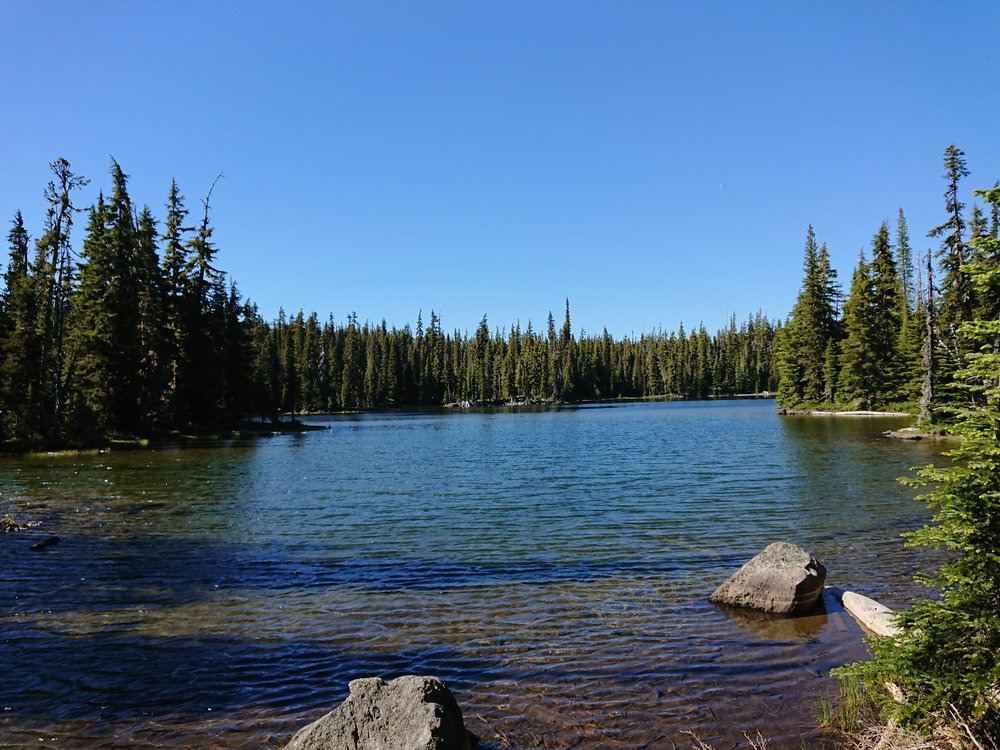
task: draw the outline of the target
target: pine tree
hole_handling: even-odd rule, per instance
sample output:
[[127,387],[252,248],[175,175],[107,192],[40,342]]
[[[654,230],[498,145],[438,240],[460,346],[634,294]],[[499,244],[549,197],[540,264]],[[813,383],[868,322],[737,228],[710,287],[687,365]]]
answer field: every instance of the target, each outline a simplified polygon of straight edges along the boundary
[[563,401],[570,401],[575,399],[574,356],[574,340],[572,336],[569,301],[567,297],[565,304],[565,316],[560,335],[559,351],[560,359],[560,390],[559,399]]
[[778,400],[782,405],[792,407],[822,401],[828,391],[825,374],[828,342],[838,337],[837,301],[839,296],[835,272],[830,265],[828,252],[825,245],[821,248],[817,247],[814,230],[810,224],[807,231],[803,266],[804,276],[802,285],[788,323],[781,333],[779,359],[780,381]]
[[918,422],[925,425],[932,421],[935,398],[934,385],[936,373],[935,360],[935,334],[937,325],[933,278],[933,269],[930,249],[926,257],[927,288],[925,307],[925,335],[921,351],[921,395]]
[[187,243],[187,261],[184,271],[187,278],[184,302],[187,331],[184,338],[189,344],[188,363],[187,405],[181,407],[181,412],[188,414],[195,423],[213,424],[221,418],[222,406],[225,400],[224,385],[217,376],[222,365],[219,355],[222,349],[222,334],[226,324],[222,317],[225,305],[221,304],[228,296],[224,276],[214,265],[217,249],[212,241],[213,229],[210,222],[210,201],[220,176],[213,183],[203,201],[203,216],[196,233]]
[[[84,241],[79,286],[74,295],[71,331],[75,393],[75,424],[79,426],[90,420],[99,434],[108,431],[134,433],[141,427],[140,381],[142,369],[140,310],[143,306],[140,297],[140,266],[145,267],[149,260],[143,257],[131,201],[127,189],[127,178],[116,161],[111,160],[112,193],[108,203],[101,194],[91,211]],[[147,299],[145,313],[154,314],[148,308],[154,303]],[[158,294],[157,290],[146,289],[144,296]]]
[[[1000,679],[1000,601],[997,575],[1000,565],[1000,471],[1000,318],[976,318],[961,325],[960,333],[973,348],[955,379],[968,396],[952,430],[962,438],[946,466],[922,468],[913,484],[932,487],[924,498],[936,512],[931,522],[911,535],[911,544],[946,550],[947,559],[933,575],[920,575],[917,581],[938,590],[938,596],[917,602],[899,617],[900,635],[872,640],[873,660],[845,667],[840,673],[857,676],[878,693],[888,680],[904,691],[905,702],[884,697],[884,709],[893,718],[930,728],[951,715],[994,738],[1000,731],[1000,708],[994,694]],[[1000,283],[1000,262],[1000,242],[980,233],[972,247],[984,257],[960,269],[974,286],[976,298],[995,297]],[[980,193],[995,205],[1000,203],[1000,190]]]
[[[1000,234],[994,231],[996,222],[992,230],[977,233],[970,241],[972,246],[967,271],[975,275],[977,281],[974,314],[976,319],[988,321],[1000,319],[1000,271]],[[1000,216],[1000,183],[991,189],[975,191],[988,202],[993,216]],[[993,345],[1000,351],[1000,340]]]
[[0,430],[0,437],[25,438],[30,435],[30,387],[33,380],[32,364],[40,359],[40,339],[37,333],[38,301],[37,288],[29,274],[29,254],[30,236],[25,228],[21,211],[16,211],[8,234],[9,258],[4,277],[2,345],[0,349]]
[[941,285],[941,293],[939,309],[939,320],[943,330],[948,331],[947,342],[950,346],[952,358],[956,360],[960,355],[961,347],[958,340],[957,326],[971,318],[973,305],[973,293],[968,278],[962,274],[962,267],[967,261],[967,246],[964,239],[965,223],[962,212],[966,205],[959,200],[959,187],[961,179],[969,175],[963,151],[952,144],[946,148],[944,158],[946,189],[944,196],[948,219],[928,233],[928,237],[942,237],[942,244],[938,255],[944,275]]
[[189,245],[184,236],[192,230],[184,225],[188,212],[176,181],[172,180],[166,206],[167,210],[162,238],[164,249],[162,261],[164,334],[166,348],[164,354],[165,364],[169,377],[164,395],[166,418],[174,425],[181,427],[190,422],[191,340],[196,322],[187,272],[189,264]]
[[901,285],[903,301],[910,312],[916,309],[916,284],[914,263],[907,222],[902,208],[898,209],[895,257]]
[[878,378],[869,387],[872,402],[880,406],[885,406],[898,398],[899,384],[902,379],[899,347],[903,318],[906,313],[906,304],[902,294],[900,279],[890,243],[888,223],[884,221],[873,240],[873,254],[870,268],[871,278],[872,349],[877,367]]
[[139,390],[139,401],[138,410],[141,428],[144,432],[154,427],[167,426],[167,406],[165,398],[169,382],[169,347],[167,343],[164,282],[159,262],[156,221],[149,207],[144,206],[138,217],[136,228],[137,250],[136,265],[138,292],[137,300],[139,357],[137,374]]
[[[996,202],[991,202],[990,207],[990,214],[991,218],[990,223],[990,228],[988,236],[993,239],[1000,239],[1000,205]],[[994,189],[1000,189],[1000,180],[994,184]]]
[[74,270],[71,255],[70,234],[77,209],[72,203],[72,193],[88,184],[88,180],[73,173],[67,159],[59,158],[49,165],[54,177],[45,188],[45,197],[49,204],[43,233],[36,242],[35,256],[31,273],[35,286],[38,300],[36,330],[38,341],[37,361],[30,364],[32,381],[29,387],[29,432],[40,432],[47,440],[56,437],[60,425],[64,394],[63,386],[66,325]]
[[872,406],[872,385],[879,381],[878,365],[874,348],[876,324],[872,314],[872,273],[862,250],[854,271],[849,296],[844,306],[844,329],[846,335],[842,343],[841,368],[839,387],[842,402],[849,403],[856,408],[868,408]]
[[554,318],[551,311],[549,311],[547,321],[548,355],[547,362],[549,397],[553,400],[558,401],[562,391],[562,371],[560,366],[559,343],[556,333]]
[[362,406],[363,362],[363,356],[356,314],[352,313],[348,318],[348,323],[345,334],[343,354],[343,366],[340,391],[340,406],[344,409],[356,409]]

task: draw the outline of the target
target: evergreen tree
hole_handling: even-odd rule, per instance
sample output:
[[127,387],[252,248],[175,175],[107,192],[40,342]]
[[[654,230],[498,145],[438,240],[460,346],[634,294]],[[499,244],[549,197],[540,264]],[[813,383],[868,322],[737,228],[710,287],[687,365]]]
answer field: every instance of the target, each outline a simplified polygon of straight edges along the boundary
[[896,264],[898,269],[903,300],[908,311],[912,312],[916,307],[916,284],[914,263],[907,222],[902,208],[898,209],[896,240]]
[[837,301],[839,296],[835,272],[830,265],[826,245],[818,249],[812,225],[807,230],[803,267],[804,275],[803,282],[790,318],[781,335],[779,360],[780,380],[778,399],[781,404],[792,407],[807,403],[821,402],[827,393],[825,371],[828,342],[838,336]]
[[565,303],[565,313],[564,322],[561,330],[559,347],[560,361],[560,400],[573,400],[575,396],[574,359],[574,342],[571,329],[570,310],[568,297]]
[[839,387],[842,401],[849,403],[856,408],[871,408],[872,385],[879,380],[878,367],[875,350],[876,324],[873,314],[872,287],[872,273],[862,250],[853,274],[849,297],[844,306],[844,328],[846,335],[842,343],[841,368]]
[[548,355],[547,362],[549,395],[552,400],[559,400],[562,390],[562,370],[560,366],[559,343],[556,333],[554,318],[551,311],[549,311],[547,321]]
[[8,265],[4,275],[2,344],[0,352],[0,437],[27,438],[32,430],[30,407],[31,401],[30,386],[35,379],[31,366],[40,359],[40,339],[37,332],[38,302],[37,288],[29,274],[29,251],[30,237],[24,225],[22,214],[16,211],[8,234],[9,256]]
[[71,328],[76,396],[75,408],[84,412],[75,414],[76,425],[91,421],[99,434],[108,431],[135,433],[140,427],[139,375],[141,371],[140,308],[137,304],[140,294],[140,246],[131,200],[127,191],[127,178],[116,161],[111,162],[112,192],[109,202],[105,202],[102,194],[91,211],[84,241],[79,287],[73,297],[74,309]]
[[184,303],[186,332],[182,338],[188,343],[187,367],[188,379],[186,395],[188,404],[181,411],[188,414],[195,423],[212,424],[221,418],[225,399],[224,384],[217,376],[223,364],[219,353],[223,350],[222,335],[226,325],[223,315],[228,294],[223,274],[214,265],[217,249],[212,241],[213,229],[210,222],[210,201],[220,175],[213,183],[203,201],[203,216],[196,233],[187,243],[187,262],[184,269],[186,278]]
[[167,407],[165,396],[169,382],[169,348],[167,343],[164,283],[159,263],[156,221],[147,205],[139,214],[136,226],[136,252],[138,339],[139,352],[137,373],[139,393],[138,404],[138,416],[143,430],[167,425]]
[[[362,406],[363,363],[359,329],[356,314],[352,313],[349,317],[344,339],[343,360],[340,394],[340,406],[344,409],[356,409]],[[409,377],[412,381],[412,372]]]
[[[990,229],[988,235],[991,239],[1000,239],[1000,205],[995,202],[991,202],[990,207],[990,214],[991,218],[990,223]],[[1000,188],[1000,180],[994,184],[994,189]]]
[[969,175],[963,151],[952,144],[946,148],[944,158],[946,189],[944,196],[948,220],[928,232],[928,237],[942,237],[941,248],[938,255],[944,274],[941,286],[939,313],[940,325],[949,333],[947,341],[951,347],[953,359],[957,359],[960,353],[957,331],[957,326],[971,318],[973,303],[971,285],[961,270],[967,259],[967,248],[964,237],[965,223],[962,212],[966,205],[959,200],[959,187],[961,179]]
[[906,306],[899,275],[890,243],[888,224],[884,221],[873,240],[873,254],[870,268],[871,280],[872,349],[875,361],[878,365],[877,380],[868,386],[872,402],[883,406],[897,399],[899,386],[901,380],[899,343]]
[[[900,635],[872,640],[873,660],[845,667],[841,673],[858,676],[877,693],[887,681],[903,689],[905,702],[884,696],[884,707],[891,717],[929,728],[944,716],[954,716],[993,737],[1000,733],[1000,709],[994,695],[1000,679],[1000,602],[997,573],[1000,568],[1000,477],[1000,372],[1000,318],[978,318],[961,324],[961,334],[975,348],[955,377],[970,396],[952,428],[962,439],[946,466],[922,468],[915,483],[933,488],[924,498],[937,512],[930,523],[910,536],[912,544],[947,550],[947,561],[932,575],[920,575],[917,580],[940,591],[936,597],[917,602],[899,616]],[[994,297],[1000,284],[1000,264],[989,262],[972,263],[963,268],[978,297]],[[1000,255],[998,240],[979,234],[973,246],[987,257]],[[982,195],[1000,204],[1000,190]]]
[[47,439],[55,438],[60,425],[64,396],[63,389],[66,323],[69,310],[69,300],[74,271],[71,253],[70,234],[77,209],[72,202],[73,192],[87,185],[89,181],[73,173],[67,160],[61,157],[49,165],[54,177],[44,190],[48,206],[43,233],[36,242],[32,274],[38,300],[36,330],[38,340],[37,361],[30,363],[31,375],[28,410],[28,432],[39,432]]
[[184,225],[188,212],[176,181],[172,179],[166,207],[167,211],[162,238],[164,249],[162,261],[164,334],[165,343],[164,360],[169,377],[164,397],[164,409],[170,422],[180,427],[190,422],[191,350],[191,337],[196,326],[196,311],[193,306],[188,274],[189,259],[189,245],[185,235],[192,230]]

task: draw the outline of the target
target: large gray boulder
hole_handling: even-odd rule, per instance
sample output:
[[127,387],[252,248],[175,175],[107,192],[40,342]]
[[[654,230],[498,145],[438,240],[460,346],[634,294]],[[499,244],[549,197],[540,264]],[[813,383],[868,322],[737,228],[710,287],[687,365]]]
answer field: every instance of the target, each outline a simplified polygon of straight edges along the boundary
[[300,730],[286,746],[286,750],[469,750],[475,746],[475,737],[465,729],[461,710],[449,689],[437,678],[408,675],[387,682],[379,678],[362,678],[349,683],[349,697],[336,709]]
[[710,596],[711,602],[781,614],[794,614],[809,611],[821,597],[826,575],[826,568],[802,548],[786,542],[776,542],[771,544],[737,571]]

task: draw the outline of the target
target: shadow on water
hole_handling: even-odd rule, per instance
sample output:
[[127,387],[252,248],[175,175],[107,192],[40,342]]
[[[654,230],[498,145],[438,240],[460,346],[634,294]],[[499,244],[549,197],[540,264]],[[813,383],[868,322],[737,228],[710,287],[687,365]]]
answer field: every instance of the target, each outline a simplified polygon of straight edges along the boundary
[[503,562],[405,557],[376,559],[332,557],[328,548],[316,544],[236,543],[161,536],[134,536],[127,538],[102,538],[96,535],[60,532],[58,544],[40,553],[30,547],[49,535],[49,529],[9,534],[0,540],[0,566],[5,572],[0,588],[6,594],[0,602],[0,613],[73,610],[84,597],[88,606],[176,605],[193,602],[226,590],[252,589],[261,593],[342,587],[375,593],[399,591],[458,591],[470,587],[522,585],[544,586],[555,583],[680,577],[694,569],[717,575],[744,562],[736,556],[693,550],[662,550],[659,555],[602,560],[563,559],[545,556]]
[[444,646],[382,652],[336,648],[318,641],[282,640],[250,641],[219,636],[147,638],[123,635],[60,637],[33,627],[5,628],[5,638],[17,638],[21,647],[5,656],[2,702],[6,711],[20,717],[57,717],[71,721],[80,719],[116,723],[158,713],[183,713],[185,709],[224,711],[262,704],[290,705],[312,713],[322,713],[346,697],[348,681],[360,676],[381,675],[387,678],[410,673],[439,675],[460,692],[479,680],[503,677],[495,660],[478,659]]

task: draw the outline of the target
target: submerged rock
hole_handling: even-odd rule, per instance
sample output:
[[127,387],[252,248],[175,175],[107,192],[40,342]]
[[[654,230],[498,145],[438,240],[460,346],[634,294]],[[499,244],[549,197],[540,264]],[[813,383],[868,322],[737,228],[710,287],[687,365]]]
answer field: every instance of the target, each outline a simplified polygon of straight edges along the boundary
[[915,441],[924,440],[938,440],[942,438],[941,434],[933,430],[926,430],[916,427],[907,427],[896,430],[889,430],[882,432],[883,436],[894,439]]
[[475,746],[475,737],[465,728],[461,710],[449,689],[438,678],[409,675],[386,682],[379,678],[362,678],[349,683],[350,695],[339,707],[297,732],[285,750],[469,750]]
[[57,536],[48,536],[36,542],[31,545],[31,550],[38,551],[46,549],[59,543],[61,539]]
[[813,608],[821,597],[826,575],[826,568],[802,548],[786,542],[776,542],[769,545],[760,553],[744,565],[714,592],[709,599],[714,603],[747,608],[778,614],[794,614],[808,611]]

